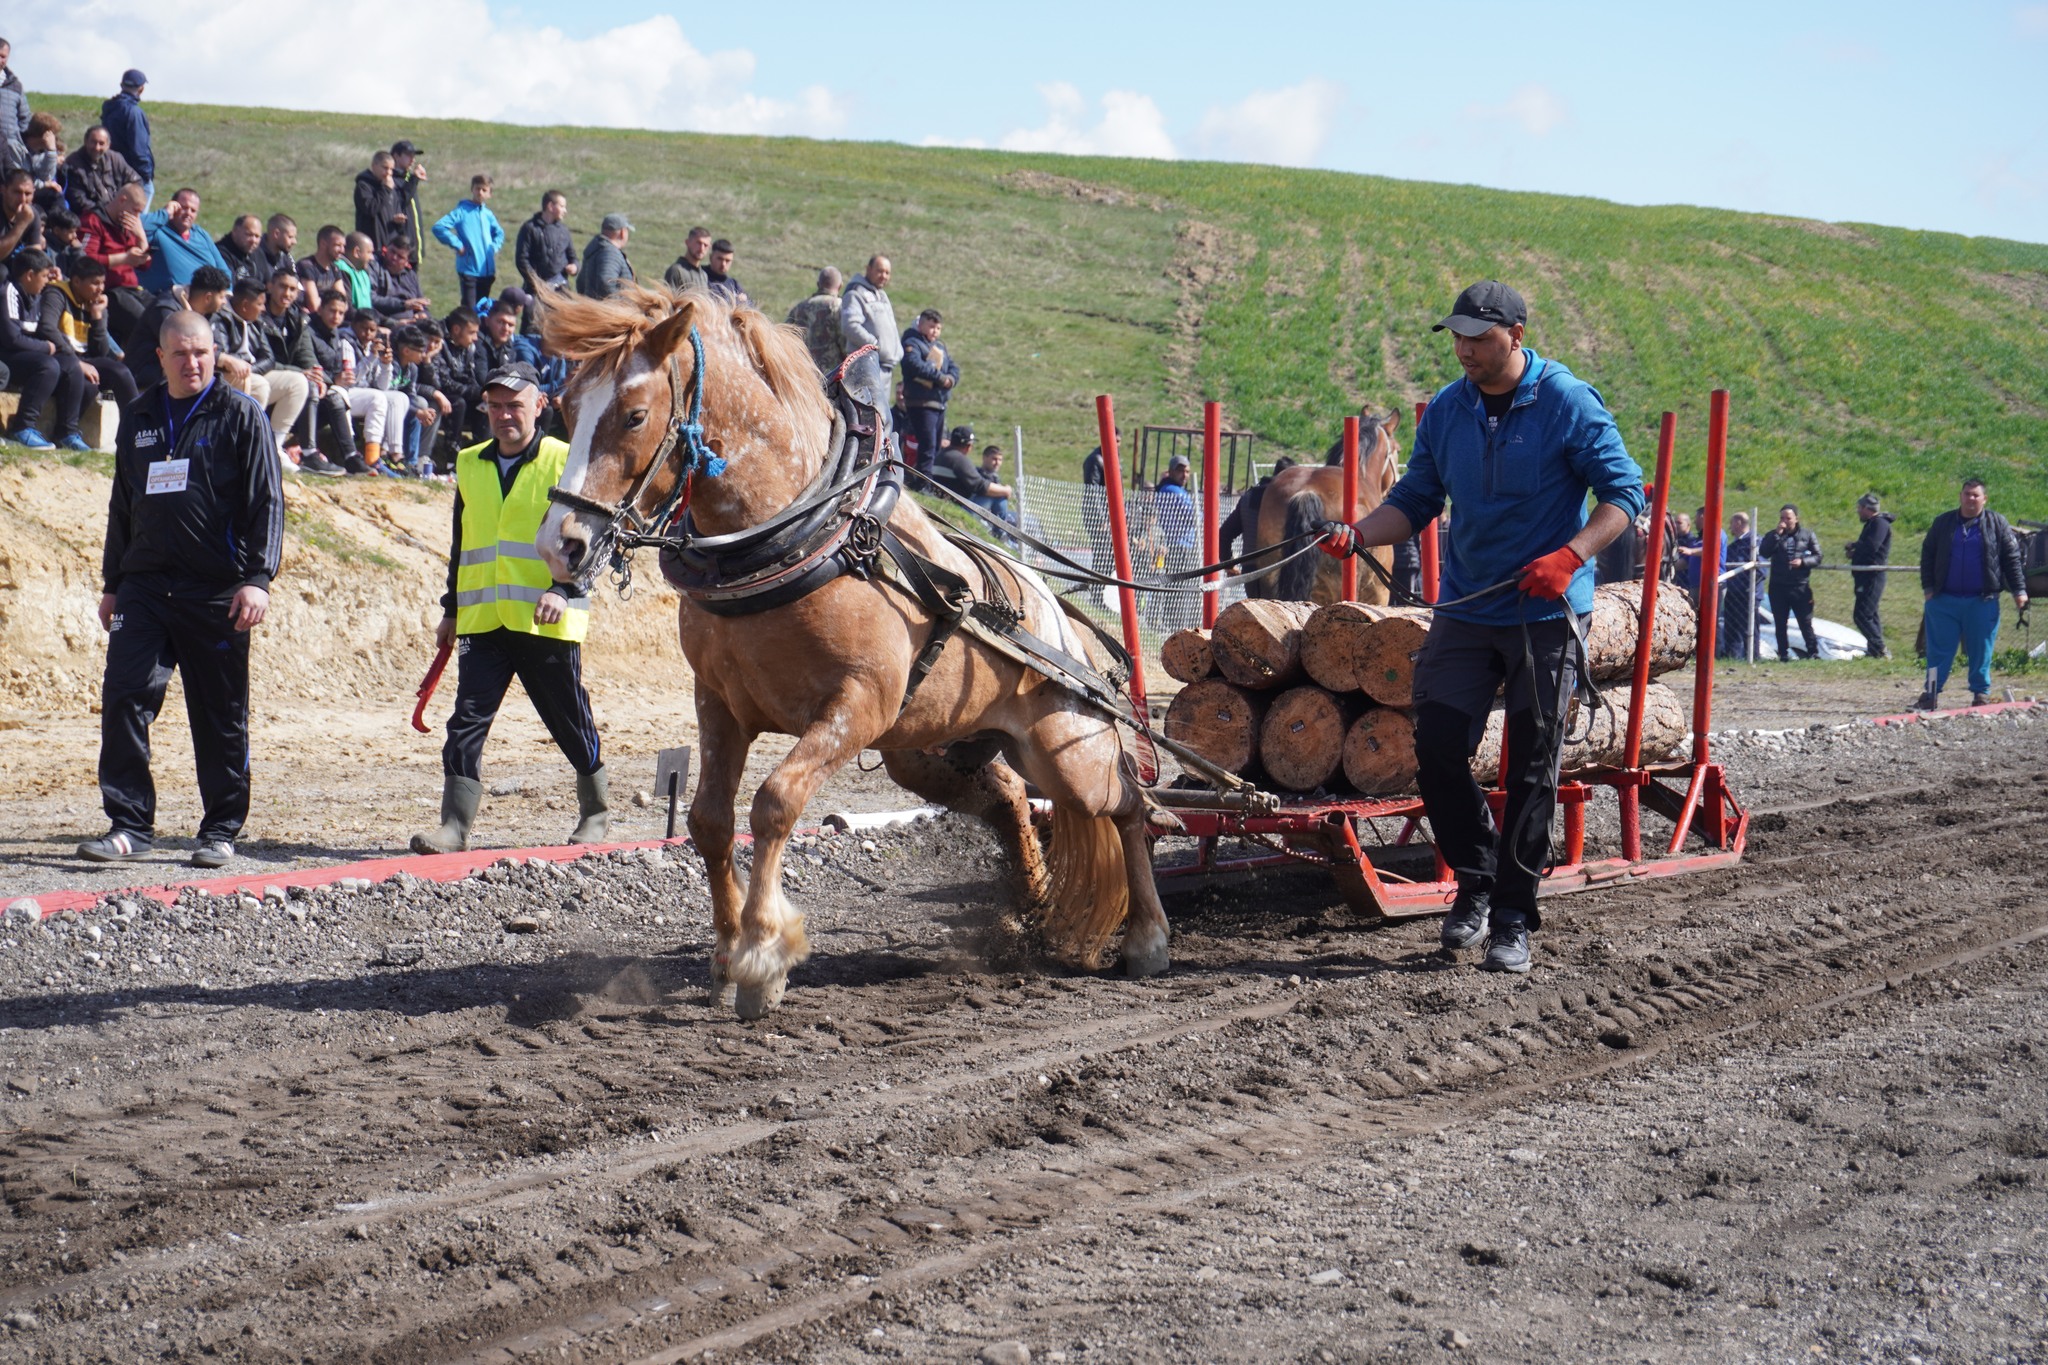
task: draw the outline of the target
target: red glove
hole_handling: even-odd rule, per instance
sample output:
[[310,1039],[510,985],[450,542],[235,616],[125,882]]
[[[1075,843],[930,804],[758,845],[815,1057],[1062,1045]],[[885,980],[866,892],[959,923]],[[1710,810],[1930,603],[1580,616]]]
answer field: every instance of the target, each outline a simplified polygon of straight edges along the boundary
[[1342,559],[1354,555],[1358,550],[1354,528],[1342,522],[1330,521],[1323,523],[1320,529],[1324,537],[1319,545],[1323,552],[1335,558]]
[[1519,588],[1530,596],[1551,599],[1562,598],[1568,590],[1574,574],[1586,561],[1567,544],[1533,561],[1523,568]]

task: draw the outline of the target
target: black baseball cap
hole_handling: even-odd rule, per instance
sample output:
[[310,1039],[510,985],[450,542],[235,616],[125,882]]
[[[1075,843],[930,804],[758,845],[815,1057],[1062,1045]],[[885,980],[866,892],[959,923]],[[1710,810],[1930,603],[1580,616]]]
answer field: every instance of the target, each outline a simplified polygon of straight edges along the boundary
[[1498,326],[1525,325],[1527,317],[1526,304],[1516,290],[1496,280],[1486,280],[1469,287],[1459,295],[1450,314],[1433,326],[1432,331],[1449,329],[1462,336],[1476,337]]
[[972,442],[974,438],[971,426],[954,426],[949,435],[950,443],[957,448]]
[[389,151],[394,156],[403,155],[420,155],[420,149],[410,140],[401,139],[393,144]]
[[505,388],[515,393],[541,388],[539,374],[532,365],[524,362],[512,362],[501,366],[491,372],[486,381],[484,388]]

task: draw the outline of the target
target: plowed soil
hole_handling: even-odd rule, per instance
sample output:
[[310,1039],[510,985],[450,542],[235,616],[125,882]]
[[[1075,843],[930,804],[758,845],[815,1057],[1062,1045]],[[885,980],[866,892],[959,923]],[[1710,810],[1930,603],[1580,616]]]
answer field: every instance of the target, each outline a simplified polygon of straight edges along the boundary
[[2040,1361],[2048,1280],[2048,1047],[2041,1041],[2048,935],[2037,845],[2048,807],[2048,726],[2024,715],[1753,738],[1722,745],[1740,790],[1760,811],[1741,867],[1554,901],[1530,977],[1489,977],[1435,952],[1435,922],[1361,925],[1314,876],[1203,890],[1175,902],[1175,970],[1144,983],[985,964],[980,931],[1005,902],[991,842],[952,819],[808,843],[795,864],[816,950],[778,1014],[746,1026],[705,1002],[706,908],[695,854],[615,856],[571,869],[509,867],[442,888],[408,880],[260,905],[189,896],[174,907],[115,904],[0,939],[0,1356],[27,1361],[973,1360],[977,1358],[1082,1361],[1487,1359]]

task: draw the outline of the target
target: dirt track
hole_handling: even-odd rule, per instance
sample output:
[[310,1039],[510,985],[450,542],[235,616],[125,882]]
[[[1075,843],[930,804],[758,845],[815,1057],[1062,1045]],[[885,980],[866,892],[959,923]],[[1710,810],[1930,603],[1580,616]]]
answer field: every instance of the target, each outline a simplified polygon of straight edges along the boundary
[[[526,868],[444,888],[402,884],[260,907],[198,902],[6,932],[0,1159],[0,1355],[21,1360],[960,1360],[1015,1339],[1041,1360],[1379,1360],[1460,1351],[1471,1358],[2041,1360],[2048,1277],[2048,1053],[2038,1036],[2048,978],[2048,917],[2034,848],[2048,802],[2048,723],[2006,718],[1773,738],[1724,747],[1743,791],[1765,808],[1740,870],[1558,901],[1528,980],[1490,978],[1434,955],[1434,923],[1363,929],[1312,879],[1199,895],[1176,906],[1176,971],[1150,983],[987,970],[975,955],[979,926],[1000,899],[985,839],[949,821],[809,847],[797,889],[818,949],[779,1015],[746,1027],[703,1004],[706,914],[694,858],[619,860],[576,874]],[[366,966],[394,941],[423,945],[416,966]]]

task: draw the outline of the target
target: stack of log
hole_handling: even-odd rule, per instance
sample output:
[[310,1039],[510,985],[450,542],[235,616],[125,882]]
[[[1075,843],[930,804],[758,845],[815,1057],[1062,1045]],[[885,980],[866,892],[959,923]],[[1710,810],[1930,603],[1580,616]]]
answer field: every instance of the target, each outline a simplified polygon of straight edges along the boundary
[[[1168,675],[1186,684],[1166,713],[1166,734],[1220,765],[1286,792],[1348,789],[1372,797],[1412,792],[1416,773],[1412,712],[1414,669],[1430,626],[1430,610],[1340,602],[1318,608],[1313,603],[1247,599],[1221,611],[1213,631],[1181,630],[1163,642],[1160,661]],[[1591,719],[1591,733],[1565,750],[1566,771],[1622,763],[1641,602],[1639,582],[1599,586],[1586,635],[1590,671],[1606,704]],[[1697,620],[1685,593],[1668,587],[1660,593],[1649,647],[1652,676],[1685,667],[1692,658]],[[1687,731],[1687,710],[1671,690],[1653,682],[1645,696],[1642,756],[1650,762],[1675,754]],[[1502,716],[1495,711],[1473,766],[1475,775],[1489,782],[1498,770]]]

